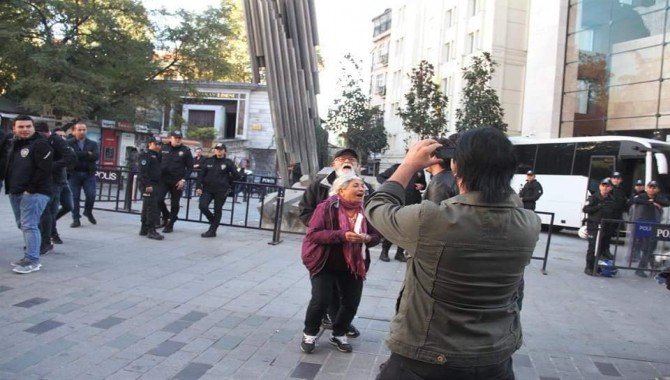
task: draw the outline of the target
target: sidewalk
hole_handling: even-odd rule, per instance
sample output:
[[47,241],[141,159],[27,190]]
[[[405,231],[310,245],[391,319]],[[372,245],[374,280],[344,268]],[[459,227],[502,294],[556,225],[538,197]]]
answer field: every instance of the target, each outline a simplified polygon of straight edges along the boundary
[[[284,234],[282,244],[271,246],[272,232],[226,227],[219,228],[219,237],[205,240],[198,235],[206,229],[205,224],[178,222],[164,241],[157,242],[138,236],[139,216],[97,211],[98,225],[92,226],[82,219],[82,227],[71,230],[67,216],[58,224],[64,243],[42,259],[42,271],[26,275],[13,274],[9,262],[20,257],[23,244],[20,231],[16,229],[6,196],[0,196],[0,304],[0,379],[144,379],[374,379],[379,365],[389,356],[384,341],[406,264],[379,262],[379,249],[373,249],[373,260],[355,324],[363,334],[352,342],[354,353],[340,353],[322,336],[314,354],[303,354],[299,348],[304,313],[310,294],[309,279],[300,259],[301,236]],[[626,271],[617,278],[590,277],[583,274],[585,241],[569,235],[553,235],[547,276],[540,273],[541,261],[533,261],[526,271],[526,295],[522,312],[525,344],[513,358],[517,379],[651,379],[670,375],[670,292],[650,279],[641,279]],[[544,246],[541,241],[534,255],[543,256]]]

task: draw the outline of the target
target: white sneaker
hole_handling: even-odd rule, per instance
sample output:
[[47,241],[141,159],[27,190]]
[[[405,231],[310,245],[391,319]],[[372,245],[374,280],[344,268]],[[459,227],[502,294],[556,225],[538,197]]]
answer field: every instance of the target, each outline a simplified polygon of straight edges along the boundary
[[22,274],[26,274],[40,270],[41,266],[42,266],[41,263],[30,263],[30,264],[19,266],[14,267],[13,270],[14,272]]
[[304,334],[303,337],[300,347],[303,352],[307,353],[311,353],[315,348],[315,344],[317,337],[318,336],[313,336]]

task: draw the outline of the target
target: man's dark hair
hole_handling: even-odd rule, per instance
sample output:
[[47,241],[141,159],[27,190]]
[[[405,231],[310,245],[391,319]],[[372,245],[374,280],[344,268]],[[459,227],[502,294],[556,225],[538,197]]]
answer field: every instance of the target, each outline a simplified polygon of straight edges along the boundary
[[19,121],[30,121],[34,123],[33,119],[29,116],[24,114],[16,116],[13,120],[12,125],[13,126],[15,126],[16,122]]
[[49,132],[49,127],[47,123],[43,121],[38,121],[40,122],[35,123],[34,127],[36,132],[47,133]]
[[443,169],[447,170],[451,170],[450,164],[450,160],[454,158],[455,152],[455,143],[451,140],[447,138],[441,137],[432,138],[443,146],[434,151],[433,154],[434,157],[439,158],[443,160],[440,164]]
[[455,161],[458,167],[458,171],[455,175],[460,178],[468,191],[481,191],[481,201],[488,203],[495,203],[506,199],[513,191],[509,184],[517,166],[517,160],[512,143],[502,132],[494,128],[486,127],[469,130],[458,137]]

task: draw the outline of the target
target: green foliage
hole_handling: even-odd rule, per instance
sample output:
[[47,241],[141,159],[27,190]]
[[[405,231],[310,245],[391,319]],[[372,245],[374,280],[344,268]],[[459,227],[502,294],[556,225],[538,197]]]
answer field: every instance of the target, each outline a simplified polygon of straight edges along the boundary
[[360,64],[350,55],[346,55],[341,71],[341,76],[338,81],[341,91],[340,97],[335,100],[328,112],[328,127],[344,139],[346,146],[358,152],[363,162],[365,162],[369,153],[381,153],[388,148],[388,138],[383,123],[383,112],[377,107],[369,107],[370,98],[363,93],[361,88],[362,82]]
[[189,139],[200,140],[200,141],[205,140],[213,140],[216,136],[216,132],[215,128],[211,127],[197,127],[191,126],[187,132],[187,136]]
[[[21,103],[30,110],[39,112],[47,105],[53,108],[55,116],[69,116],[81,118],[114,118],[134,120],[137,108],[147,109],[174,101],[178,96],[163,79],[211,80],[223,77],[229,72],[230,65],[226,62],[232,42],[238,40],[233,36],[229,22],[233,0],[222,0],[221,8],[211,8],[201,14],[191,13],[181,10],[171,13],[164,10],[149,12],[136,0],[5,0],[0,8],[0,85],[0,92]],[[150,14],[161,17],[162,23],[152,23]]]
[[398,109],[397,114],[402,120],[405,130],[411,132],[416,133],[421,139],[445,135],[447,131],[447,123],[446,114],[448,102],[448,98],[440,91],[439,86],[435,81],[434,76],[434,69],[432,65],[425,60],[420,62],[417,68],[412,69],[412,73],[408,75],[412,84],[409,90],[405,95],[405,108]]
[[490,87],[490,81],[495,70],[496,63],[488,52],[483,52],[481,56],[473,56],[471,64],[467,67],[463,68],[463,77],[465,81],[465,85],[462,91],[460,108],[456,109],[456,127],[457,131],[461,131],[481,127],[494,127],[506,133],[507,125],[504,121],[504,111],[501,105],[498,97],[494,89]]

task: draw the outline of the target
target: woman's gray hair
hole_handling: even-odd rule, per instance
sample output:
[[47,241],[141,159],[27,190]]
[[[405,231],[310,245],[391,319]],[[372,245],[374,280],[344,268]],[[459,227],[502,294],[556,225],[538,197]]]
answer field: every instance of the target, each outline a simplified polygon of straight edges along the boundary
[[363,180],[356,175],[352,173],[348,173],[337,177],[333,183],[329,191],[329,195],[336,195],[339,190],[347,187],[351,181],[356,180]]

